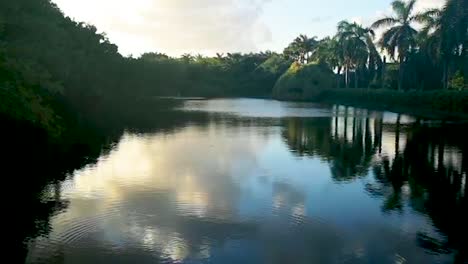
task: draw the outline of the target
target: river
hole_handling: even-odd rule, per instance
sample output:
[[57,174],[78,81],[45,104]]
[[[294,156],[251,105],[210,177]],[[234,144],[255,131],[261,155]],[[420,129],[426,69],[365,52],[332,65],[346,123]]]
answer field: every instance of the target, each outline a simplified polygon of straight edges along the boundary
[[[173,125],[143,133],[128,129],[115,144],[96,160],[67,174],[64,180],[47,184],[37,199],[44,203],[53,203],[54,207],[42,231],[29,234],[24,241],[27,263],[326,263],[449,263],[466,261],[467,199],[466,175],[468,162],[465,156],[468,150],[467,125],[425,120],[410,116],[341,106],[333,106],[254,99],[225,99],[203,100],[195,99],[185,101],[172,111]],[[154,121],[158,124],[158,116],[154,113]]]

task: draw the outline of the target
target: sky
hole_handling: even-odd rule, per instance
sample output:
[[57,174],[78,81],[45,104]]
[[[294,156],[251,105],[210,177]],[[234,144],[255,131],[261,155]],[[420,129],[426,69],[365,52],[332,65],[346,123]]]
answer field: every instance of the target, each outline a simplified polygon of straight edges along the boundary
[[[247,53],[268,50],[280,52],[300,33],[321,38],[335,33],[337,23],[344,19],[368,26],[375,20],[391,11],[390,6],[391,0],[233,0],[79,0],[52,0],[64,13],[77,21],[87,22],[96,26],[100,32],[104,32],[110,41],[118,45],[120,54],[138,56],[145,52],[161,52],[173,56],[178,56],[185,53],[211,55],[218,53],[237,52]],[[440,7],[445,0],[419,0],[416,9],[420,11],[430,8]]]

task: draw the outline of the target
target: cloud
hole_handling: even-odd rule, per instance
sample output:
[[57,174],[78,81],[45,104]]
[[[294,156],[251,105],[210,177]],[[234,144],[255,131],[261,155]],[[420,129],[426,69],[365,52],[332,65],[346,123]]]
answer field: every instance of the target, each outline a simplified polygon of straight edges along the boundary
[[[365,26],[370,26],[372,23],[380,18],[387,16],[391,16],[393,13],[391,6],[389,5],[387,9],[383,10],[379,10],[374,13],[374,15],[367,17],[354,17],[349,20],[360,23],[361,23]],[[414,12],[422,12],[429,9],[438,8],[442,7],[445,2],[445,0],[418,0],[416,3]]]
[[[299,1],[293,1],[286,3],[282,1],[275,1],[269,5],[273,0],[121,0],[52,0],[68,15],[79,21],[84,21],[96,25],[100,31],[105,32],[111,41],[118,44],[120,52],[126,55],[131,54],[138,55],[143,52],[151,51],[164,52],[170,55],[179,55],[185,53],[199,53],[212,55],[216,52],[248,52],[268,48],[276,50],[282,49],[292,37],[287,33],[294,30],[294,34],[307,33],[309,29],[320,32],[324,28],[330,28],[322,34],[331,34],[338,20],[346,19],[345,16],[337,18],[334,13],[317,11],[311,11],[310,16],[301,20],[291,19],[299,10],[292,9],[288,12],[287,7],[300,5]],[[352,16],[361,15],[350,20],[359,22],[368,27],[375,20],[385,14],[391,14],[390,4],[385,9],[370,15],[362,15],[366,12],[365,8]],[[444,0],[418,0],[416,8],[419,12],[428,8],[439,7],[443,4]],[[331,6],[335,5],[334,0],[323,5]]]
[[443,0],[418,0],[415,7],[416,11],[423,11],[429,9],[435,8],[439,8],[443,6],[443,4],[447,1]]
[[83,0],[79,1],[71,0],[54,0],[57,4],[67,15],[93,24],[106,33],[110,40],[118,44],[122,53],[126,54],[147,51],[155,51],[166,52],[172,55],[178,55],[186,52],[212,54],[216,52],[245,52],[257,50],[257,44],[271,41],[272,34],[268,26],[260,20],[264,5],[272,0],[176,0],[134,0],[130,3],[125,0]]

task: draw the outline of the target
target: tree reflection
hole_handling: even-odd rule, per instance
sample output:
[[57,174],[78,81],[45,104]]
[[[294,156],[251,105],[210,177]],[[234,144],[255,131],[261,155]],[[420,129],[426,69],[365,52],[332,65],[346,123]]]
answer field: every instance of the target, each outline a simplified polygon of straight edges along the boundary
[[297,118],[289,118],[284,120],[286,130],[282,133],[285,140],[292,151],[298,155],[305,156],[312,156],[317,155],[330,162],[333,179],[337,181],[349,181],[366,175],[371,163],[373,157],[377,152],[380,144],[381,135],[372,135],[381,130],[375,128],[376,125],[382,123],[382,115],[372,116],[369,112],[346,107],[342,109],[335,107],[335,115],[330,121],[330,118],[315,118],[311,119]]
[[[395,155],[391,161],[392,165],[390,171],[387,165],[390,161],[383,158],[375,166],[375,177],[381,177],[385,180],[379,182],[382,189],[391,186],[390,196],[398,197],[393,204],[401,206],[384,206],[386,210],[401,209],[402,204],[406,202],[412,209],[430,216],[436,228],[447,236],[442,240],[431,237],[423,232],[419,234],[417,240],[421,246],[435,253],[441,253],[448,252],[450,248],[461,250],[466,237],[466,223],[467,219],[464,213],[466,209],[466,159],[464,155],[466,151],[466,143],[463,139],[463,132],[460,127],[444,126],[440,128],[432,128],[416,124],[408,134],[406,147],[401,155]],[[457,257],[457,261],[461,261],[467,257],[460,251]],[[401,196],[405,186],[407,189],[405,197]]]
[[285,140],[292,151],[300,156],[319,156],[329,162],[333,179],[337,181],[350,181],[359,177],[372,176],[364,189],[372,196],[382,199],[382,211],[386,213],[402,213],[406,210],[413,210],[429,217],[440,235],[435,236],[424,231],[420,231],[415,239],[421,247],[435,254],[455,252],[455,262],[459,263],[468,260],[464,249],[467,234],[467,190],[466,183],[468,142],[465,136],[468,131],[465,126],[457,125],[423,123],[419,120],[403,124],[401,115],[397,115],[395,119],[384,121],[383,113],[376,113],[344,107],[335,107],[331,120],[326,118],[309,120],[290,118],[284,121],[286,129],[283,133]]
[[[9,120],[0,116],[0,119],[7,129],[0,130],[1,150],[3,155],[2,168],[7,186],[21,186],[21,196],[12,203],[10,213],[15,216],[7,218],[14,220],[11,226],[17,226],[13,240],[14,251],[12,256],[14,264],[24,262],[28,249],[28,243],[38,236],[50,234],[50,222],[52,217],[68,208],[69,202],[61,196],[62,188],[61,184],[69,173],[78,168],[82,168],[87,164],[94,162],[98,157],[109,150],[114,142],[118,141],[126,127],[112,123],[114,120],[103,122],[102,127],[97,128],[95,133],[90,133],[76,139],[79,143],[73,142],[69,148],[65,149],[52,143],[42,130],[27,124]],[[209,118],[207,114],[198,113],[182,114],[178,112],[165,110],[164,114],[160,112],[158,118],[149,119],[148,115],[144,115],[146,119],[142,118],[132,118],[136,113],[129,113],[123,122],[135,127],[131,130],[135,132],[156,131],[166,133],[177,130],[191,122],[196,124],[201,123],[205,124],[209,122]],[[135,123],[128,123],[131,119]]]
[[67,206],[67,202],[61,199],[59,185],[55,190],[55,195],[48,199],[38,199],[46,185],[52,182],[58,183],[58,181],[63,179],[69,165],[79,163],[81,159],[73,159],[73,154],[69,153],[65,154],[47,140],[46,134],[41,130],[24,123],[4,119],[0,119],[5,126],[0,132],[2,159],[2,178],[4,186],[14,186],[19,193],[6,203],[8,210],[4,210],[8,227],[14,227],[13,239],[8,241],[13,243],[13,252],[9,252],[14,263],[23,263],[26,252],[26,243],[29,238],[42,234],[46,234],[50,230],[49,223],[50,217],[56,212],[63,209]]

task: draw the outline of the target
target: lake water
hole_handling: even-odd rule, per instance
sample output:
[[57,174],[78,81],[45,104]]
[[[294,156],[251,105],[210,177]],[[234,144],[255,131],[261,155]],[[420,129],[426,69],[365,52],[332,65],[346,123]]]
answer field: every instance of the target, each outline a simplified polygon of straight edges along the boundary
[[[419,119],[414,117],[341,106],[324,106],[305,103],[293,103],[253,99],[218,99],[214,100],[187,100],[170,114],[176,124],[168,128],[159,128],[150,133],[133,133],[131,129],[96,161],[68,174],[65,180],[47,186],[38,199],[59,204],[48,220],[46,231],[26,238],[26,263],[449,263],[466,261],[467,201],[466,172],[467,126]],[[154,121],[158,124],[158,115],[154,113]]]

